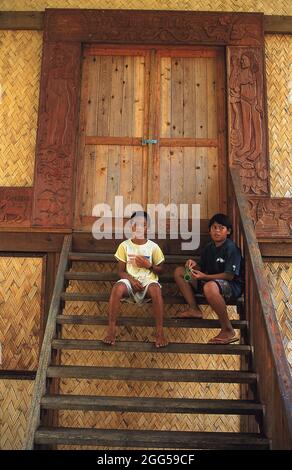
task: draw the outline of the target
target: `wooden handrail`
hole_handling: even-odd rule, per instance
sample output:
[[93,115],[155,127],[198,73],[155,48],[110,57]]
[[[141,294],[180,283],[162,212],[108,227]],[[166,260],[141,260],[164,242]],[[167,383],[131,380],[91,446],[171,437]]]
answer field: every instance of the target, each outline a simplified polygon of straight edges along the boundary
[[64,282],[64,275],[68,265],[68,259],[72,244],[72,235],[66,235],[64,239],[55,284],[50,307],[43,341],[40,354],[38,369],[35,381],[30,411],[29,415],[24,443],[24,450],[28,450],[33,449],[35,432],[40,422],[40,403],[46,387],[46,374],[51,358],[51,344],[56,331],[56,318],[59,312],[61,298]]
[[258,384],[260,399],[265,406],[264,430],[271,443],[271,449],[292,449],[292,377],[283,344],[275,311],[270,292],[270,288],[264,272],[264,267],[252,220],[249,215],[249,207],[245,196],[241,191],[241,181],[238,171],[234,168],[230,168],[231,191],[233,192],[232,207],[235,241],[240,245],[244,252],[246,275],[246,313],[249,323],[250,341],[254,351],[254,367],[258,377]]

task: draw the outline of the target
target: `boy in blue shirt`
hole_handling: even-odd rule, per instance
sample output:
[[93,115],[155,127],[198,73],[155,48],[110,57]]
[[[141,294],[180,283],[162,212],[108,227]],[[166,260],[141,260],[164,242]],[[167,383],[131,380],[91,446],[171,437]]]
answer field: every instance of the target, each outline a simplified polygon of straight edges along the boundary
[[216,214],[209,220],[209,230],[212,241],[207,244],[202,252],[199,266],[194,260],[190,259],[187,261],[185,267],[189,267],[192,279],[191,282],[186,282],[184,278],[184,273],[185,269],[181,267],[176,268],[174,275],[177,284],[186,301],[190,305],[188,309],[179,316],[182,318],[202,318],[202,313],[197,304],[194,293],[194,290],[198,292],[202,291],[211,307],[213,308],[219,319],[221,327],[220,333],[209,341],[210,344],[227,344],[232,343],[238,340],[234,330],[228,317],[225,300],[237,299],[242,293],[243,289],[242,266],[242,258],[240,250],[236,245],[229,237],[232,233],[232,225],[228,217],[224,214]]

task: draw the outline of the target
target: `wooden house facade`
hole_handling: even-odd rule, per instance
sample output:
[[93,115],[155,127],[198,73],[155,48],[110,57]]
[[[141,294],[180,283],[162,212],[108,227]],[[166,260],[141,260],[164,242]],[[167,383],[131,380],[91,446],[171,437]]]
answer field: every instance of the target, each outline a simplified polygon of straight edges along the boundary
[[[191,11],[174,0],[170,12],[164,2],[131,2],[126,11],[122,1],[113,0],[97,8],[94,1],[84,2],[84,10],[75,1],[25,1],[27,12],[11,11],[10,1],[0,13],[1,64],[0,209],[1,290],[0,449],[12,449],[46,445],[52,448],[85,448],[87,442],[106,448],[142,446],[137,435],[128,433],[147,430],[144,447],[153,447],[161,437],[161,446],[185,444],[171,439],[171,431],[187,432],[186,447],[198,436],[198,445],[209,449],[210,441],[200,434],[216,432],[217,448],[249,448],[251,440],[261,448],[292,448],[291,327],[292,260],[291,113],[291,80],[288,69],[292,51],[292,25],[288,2],[275,1],[269,8],[246,0],[240,12],[232,1],[226,3],[226,11],[216,10],[216,2],[193,1]],[[216,319],[209,306],[203,306],[206,322],[196,328],[173,324],[171,319],[184,307],[177,300],[171,277],[174,265],[182,261],[178,241],[161,241],[168,259],[165,293],[171,299],[166,307],[169,340],[175,347],[158,355],[144,344],[152,336],[149,305],[142,312],[142,331],[133,309],[123,307],[122,314],[133,322],[122,324],[119,339],[124,346],[111,351],[101,345],[109,291],[116,276],[112,253],[118,241],[95,240],[91,234],[94,204],[113,204],[115,196],[123,196],[125,203],[201,204],[201,245],[207,240],[207,219],[216,212],[228,212],[235,223],[235,239],[245,251],[247,275],[244,305],[229,305],[230,316],[242,333],[239,347],[217,353],[202,346],[214,332]],[[131,407],[109,405],[117,396],[149,399],[149,410],[141,410],[135,402]],[[51,395],[75,396],[65,404],[53,403],[43,390],[47,380]],[[217,400],[242,400],[240,411],[226,405],[220,412]],[[195,399],[195,403],[179,412],[179,400]],[[84,441],[73,433],[79,430],[94,429]],[[159,381],[152,370],[165,370],[166,379]],[[223,445],[224,433],[239,434]],[[158,400],[178,400],[160,403],[161,420],[157,423]],[[126,375],[126,370],[144,370],[138,375]],[[74,429],[71,436],[62,433],[64,428]],[[99,428],[106,429],[106,438],[98,435]],[[110,377],[100,373],[111,366]],[[45,430],[38,430],[40,415]],[[140,379],[147,369],[151,378]],[[118,368],[125,374],[120,382]],[[106,405],[97,400],[106,397]],[[277,406],[278,416],[271,411]],[[206,400],[202,409],[199,400]]]

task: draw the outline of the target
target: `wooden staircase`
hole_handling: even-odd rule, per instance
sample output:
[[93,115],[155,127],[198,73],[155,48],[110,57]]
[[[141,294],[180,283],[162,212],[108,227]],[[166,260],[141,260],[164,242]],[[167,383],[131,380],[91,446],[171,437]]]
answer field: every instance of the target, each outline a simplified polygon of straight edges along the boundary
[[[240,344],[218,345],[173,342],[163,349],[156,349],[152,343],[136,341],[117,341],[114,346],[107,346],[100,341],[62,338],[62,328],[66,325],[89,325],[103,326],[107,324],[107,317],[94,315],[73,315],[63,312],[66,301],[99,302],[108,302],[108,295],[66,292],[66,287],[72,280],[101,282],[117,280],[117,275],[111,272],[83,272],[70,270],[71,263],[80,261],[111,262],[114,256],[100,245],[98,251],[103,250],[105,254],[84,249],[84,241],[80,241],[82,248],[72,250],[72,235],[65,236],[41,352],[25,439],[24,449],[43,448],[55,448],[59,445],[88,446],[112,448],[231,449],[292,449],[292,379],[267,282],[265,278],[261,255],[245,197],[240,191],[241,184],[238,172],[230,167],[230,211],[234,228],[234,240],[241,248],[245,262],[245,303],[241,298],[237,303],[238,318],[232,321],[234,328],[240,332],[241,339]],[[156,413],[158,422],[160,413],[221,415],[235,415],[240,416],[242,426],[239,432],[196,432],[183,430],[121,429],[58,427],[58,413],[65,410],[116,412]],[[89,384],[91,380],[121,381],[135,381],[142,383],[154,382],[191,383],[240,384],[241,399],[197,398],[184,397],[114,396],[104,396],[65,394],[59,394],[58,381],[63,378],[85,379]],[[195,355],[231,355],[241,357],[241,367],[237,370],[186,369],[170,368],[99,367],[91,365],[62,364],[59,352],[69,350],[108,352],[114,355],[117,351],[135,354],[170,355],[175,360],[178,354]],[[192,320],[165,317],[165,328],[188,330],[202,328],[206,330],[219,327],[218,321],[213,319]],[[154,326],[153,318],[123,315],[117,323],[121,326],[143,328]],[[167,258],[167,264],[183,263],[186,257],[171,254]],[[176,306],[183,301],[181,297],[167,295],[164,302]],[[162,282],[173,282],[169,273],[161,277]],[[204,304],[205,299],[198,295],[198,303]]]
[[[263,407],[256,397],[257,376],[251,367],[247,370],[171,369],[154,368],[100,367],[81,365],[63,365],[57,361],[59,351],[66,350],[99,351],[162,354],[171,354],[174,359],[176,354],[186,354],[237,355],[245,359],[244,364],[251,364],[252,350],[249,344],[243,341],[248,337],[248,324],[244,317],[244,306],[242,297],[236,304],[239,318],[232,321],[233,327],[241,332],[242,344],[212,345],[200,343],[171,343],[165,348],[156,348],[152,342],[126,341],[117,341],[114,346],[105,345],[102,341],[79,339],[64,339],[61,334],[63,325],[107,325],[106,316],[86,315],[71,315],[63,312],[66,301],[108,302],[108,294],[87,294],[66,292],[66,286],[71,280],[92,281],[116,281],[117,275],[111,272],[85,272],[68,270],[71,264],[86,261],[103,262],[113,262],[113,254],[87,253],[71,252],[71,236],[66,236],[64,243],[46,333],[47,344],[42,350],[34,397],[34,404],[31,415],[26,444],[26,449],[40,446],[51,448],[58,445],[86,445],[128,448],[225,449],[269,449],[269,442],[262,432]],[[62,410],[69,410],[148,413],[203,414],[254,416],[259,426],[259,432],[201,432],[158,430],[70,428],[53,425],[44,424],[41,419],[49,413],[57,413]],[[66,378],[93,380],[119,381],[213,383],[227,383],[246,384],[252,388],[255,396],[251,399],[229,399],[158,398],[139,396],[104,396],[64,395],[51,391],[52,387],[44,385],[56,380]],[[194,320],[190,319],[165,318],[165,328],[200,328],[207,329],[219,327],[219,321],[211,319]],[[154,326],[153,317],[121,316],[118,321],[119,325],[141,328]],[[181,296],[165,296],[165,304],[180,304],[185,302]],[[167,257],[167,264],[181,264],[187,257],[171,255]],[[173,278],[169,273],[161,276],[161,282],[167,283],[173,282]],[[201,305],[206,303],[204,296],[198,296],[198,301]]]

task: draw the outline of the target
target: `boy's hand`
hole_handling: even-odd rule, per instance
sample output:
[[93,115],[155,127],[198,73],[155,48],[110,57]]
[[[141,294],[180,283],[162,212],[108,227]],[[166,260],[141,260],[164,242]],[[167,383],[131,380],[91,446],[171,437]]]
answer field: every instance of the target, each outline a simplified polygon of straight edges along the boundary
[[197,265],[196,261],[195,261],[191,259],[187,260],[187,261],[185,265],[185,267],[189,268],[191,270]]
[[205,279],[206,275],[200,271],[196,270],[192,270],[191,275],[193,278],[198,280]]
[[134,291],[139,291],[143,290],[143,285],[136,279],[134,279],[130,281],[131,283],[131,285]]
[[136,266],[140,268],[144,268],[148,269],[152,266],[149,260],[143,256],[136,256],[135,260]]

